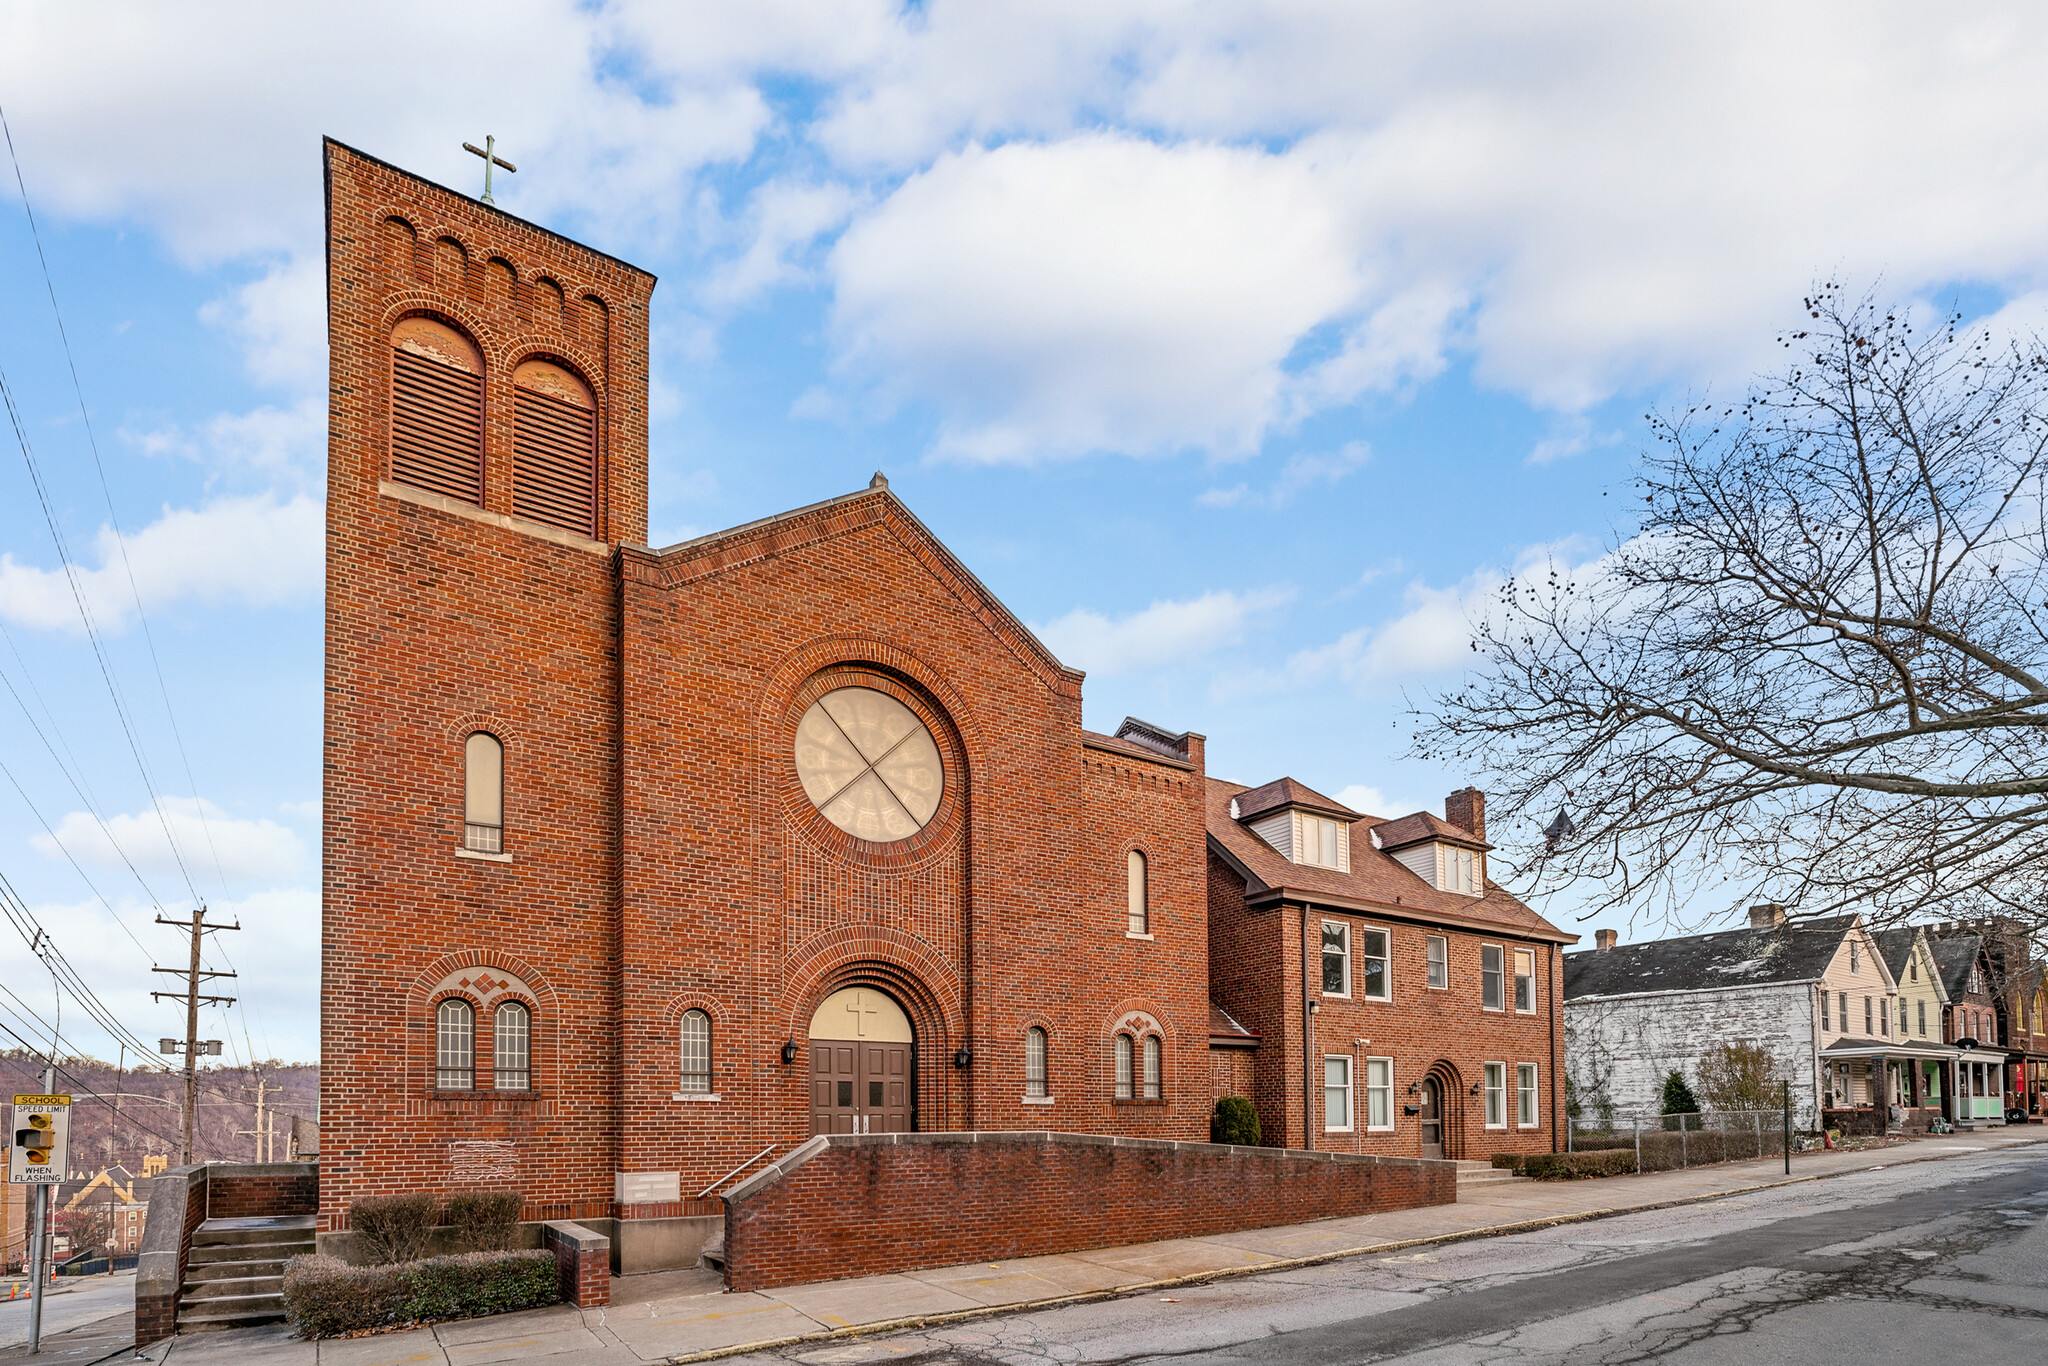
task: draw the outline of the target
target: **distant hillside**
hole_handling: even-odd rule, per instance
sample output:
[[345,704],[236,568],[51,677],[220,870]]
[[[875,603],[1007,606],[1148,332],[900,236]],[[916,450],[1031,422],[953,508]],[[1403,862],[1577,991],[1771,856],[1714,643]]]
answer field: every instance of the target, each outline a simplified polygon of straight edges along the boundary
[[[144,1156],[163,1154],[176,1166],[181,1122],[183,1071],[118,1069],[112,1064],[92,1059],[63,1058],[57,1088],[75,1095],[70,1157],[73,1171],[90,1172],[114,1162],[140,1173]],[[268,1061],[251,1067],[201,1066],[198,1075],[195,1140],[196,1160],[254,1161],[256,1139],[236,1131],[255,1129],[257,1081],[263,1079],[265,1110],[275,1114],[274,1156],[282,1161],[288,1153],[289,1115],[318,1121],[319,1066]],[[0,1103],[17,1093],[41,1091],[41,1057],[18,1050],[0,1050]],[[164,1060],[152,1059],[153,1070]]]

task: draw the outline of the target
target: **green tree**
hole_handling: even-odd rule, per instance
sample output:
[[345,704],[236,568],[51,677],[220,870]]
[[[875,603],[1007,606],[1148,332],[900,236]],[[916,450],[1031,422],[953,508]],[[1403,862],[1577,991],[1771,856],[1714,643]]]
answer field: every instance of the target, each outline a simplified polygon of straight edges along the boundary
[[1662,1087],[1662,1114],[1673,1115],[1697,1113],[1702,1107],[1681,1070],[1673,1068],[1667,1076]]

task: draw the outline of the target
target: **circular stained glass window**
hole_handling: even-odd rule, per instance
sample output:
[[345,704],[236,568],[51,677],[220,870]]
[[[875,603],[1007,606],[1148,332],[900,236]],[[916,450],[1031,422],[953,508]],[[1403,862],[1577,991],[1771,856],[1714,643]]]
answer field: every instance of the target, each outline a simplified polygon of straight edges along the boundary
[[902,840],[918,832],[938,810],[944,783],[942,760],[930,732],[910,709],[892,696],[870,688],[848,687],[829,692],[810,707],[798,727],[795,750],[797,770],[806,794],[829,821],[850,835],[876,844]]

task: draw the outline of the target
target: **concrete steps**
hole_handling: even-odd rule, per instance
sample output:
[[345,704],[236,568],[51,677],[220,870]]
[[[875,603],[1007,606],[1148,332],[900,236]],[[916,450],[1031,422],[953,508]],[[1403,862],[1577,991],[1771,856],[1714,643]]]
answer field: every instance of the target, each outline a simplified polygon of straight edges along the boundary
[[292,1257],[315,1253],[315,1217],[299,1216],[205,1220],[194,1232],[178,1309],[177,1328],[180,1333],[214,1331],[280,1322],[286,1318],[281,1288],[285,1263]]
[[1487,1186],[1527,1180],[1509,1170],[1493,1168],[1490,1163],[1466,1160],[1460,1160],[1458,1164],[1458,1189],[1460,1193]]

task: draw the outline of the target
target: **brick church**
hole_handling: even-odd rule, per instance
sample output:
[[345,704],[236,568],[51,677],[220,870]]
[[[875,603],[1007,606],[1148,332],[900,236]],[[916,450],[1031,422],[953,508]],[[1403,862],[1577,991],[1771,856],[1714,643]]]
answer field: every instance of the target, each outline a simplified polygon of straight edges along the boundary
[[726,1178],[817,1133],[1021,1128],[1206,1140],[1217,1095],[1250,1096],[1272,1145],[1460,1157],[1555,1147],[1561,1113],[1557,930],[1487,879],[1483,800],[1468,788],[1446,810],[1379,822],[1285,778],[1253,789],[1207,776],[1201,736],[1128,721],[1112,736],[1082,728],[1081,673],[1062,665],[876,477],[868,488],[668,548],[647,547],[648,306],[655,279],[639,269],[330,141],[326,147],[331,404],[327,544],[321,1221],[336,1231],[363,1194],[485,1186],[523,1190],[531,1216],[607,1223],[630,1261],[633,1230],[714,1214]]

